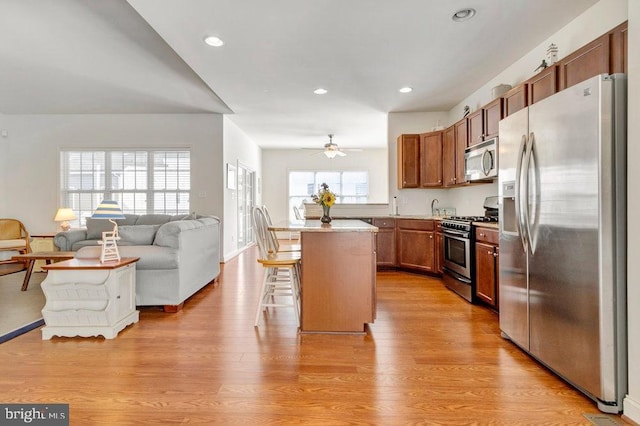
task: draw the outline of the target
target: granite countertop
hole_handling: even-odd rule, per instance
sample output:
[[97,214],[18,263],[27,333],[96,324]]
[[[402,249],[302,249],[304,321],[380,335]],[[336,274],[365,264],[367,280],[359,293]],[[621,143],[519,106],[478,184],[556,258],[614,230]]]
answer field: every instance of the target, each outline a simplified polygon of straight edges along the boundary
[[378,232],[378,228],[365,222],[356,220],[347,220],[335,219],[329,224],[322,224],[319,219],[309,219],[302,221],[303,220],[290,222],[286,221],[277,223],[269,227],[269,229],[278,232],[363,232]]
[[495,229],[499,229],[499,224],[494,222],[473,222],[472,224],[477,227],[481,227]]

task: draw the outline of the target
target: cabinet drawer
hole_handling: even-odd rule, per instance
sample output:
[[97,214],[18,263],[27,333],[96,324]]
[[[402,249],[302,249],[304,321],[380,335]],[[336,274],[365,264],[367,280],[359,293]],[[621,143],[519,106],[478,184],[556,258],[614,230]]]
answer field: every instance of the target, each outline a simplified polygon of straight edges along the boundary
[[477,242],[483,242],[498,245],[499,243],[499,233],[497,229],[488,228],[482,227],[475,227],[475,237]]
[[419,230],[434,231],[434,220],[406,219],[400,219],[396,221],[399,229],[410,229]]
[[395,226],[395,219],[391,218],[374,218],[373,221],[373,225],[379,228],[394,228]]

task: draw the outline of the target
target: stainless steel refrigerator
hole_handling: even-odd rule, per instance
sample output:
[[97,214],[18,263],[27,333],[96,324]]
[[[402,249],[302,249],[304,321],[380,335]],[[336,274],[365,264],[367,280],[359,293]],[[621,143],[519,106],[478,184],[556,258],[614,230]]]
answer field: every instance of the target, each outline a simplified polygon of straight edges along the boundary
[[503,335],[594,400],[602,412],[620,412],[627,387],[626,306],[626,82],[624,75],[604,76],[592,78],[555,94],[507,117],[499,123],[499,170],[500,290],[499,297],[500,327]]

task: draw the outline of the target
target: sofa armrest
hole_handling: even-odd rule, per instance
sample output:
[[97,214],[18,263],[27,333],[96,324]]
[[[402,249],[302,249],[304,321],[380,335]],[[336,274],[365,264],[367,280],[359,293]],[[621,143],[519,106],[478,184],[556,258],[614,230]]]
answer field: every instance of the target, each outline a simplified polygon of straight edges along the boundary
[[82,241],[87,239],[87,231],[84,229],[71,229],[71,230],[60,232],[55,235],[54,240],[54,244],[62,251],[72,251],[71,247],[77,242]]

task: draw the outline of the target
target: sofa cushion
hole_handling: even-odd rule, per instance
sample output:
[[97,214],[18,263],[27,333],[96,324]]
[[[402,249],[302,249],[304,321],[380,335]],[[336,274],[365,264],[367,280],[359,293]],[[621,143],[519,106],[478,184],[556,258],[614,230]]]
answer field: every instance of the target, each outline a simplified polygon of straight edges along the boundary
[[134,225],[157,225],[166,223],[170,221],[172,215],[160,214],[148,214],[144,215],[140,215]]
[[[87,239],[102,239],[102,232],[107,232],[112,231],[114,226],[112,222],[108,220],[102,219],[96,219],[90,217],[86,218],[87,235]],[[134,225],[138,219],[140,215],[130,214],[126,214],[124,219],[119,219],[114,221],[120,226]]]
[[90,239],[92,240],[86,239],[88,240],[84,240],[78,241],[72,244],[71,250],[73,251],[77,251],[84,247],[91,246],[99,246],[98,241],[102,241],[101,240],[95,239]]
[[180,233],[184,230],[194,229],[202,226],[202,224],[195,220],[181,220],[179,221],[170,222],[161,226],[158,230],[153,244],[156,245],[168,247],[179,248],[179,243]]
[[122,243],[127,243],[129,245],[151,245],[153,242],[157,231],[160,226],[159,224],[157,225],[139,225],[121,226],[118,228]]
[[[145,270],[165,270],[178,268],[179,262],[178,250],[172,248],[149,245],[147,246],[119,246],[118,249],[121,257],[137,257],[141,259],[136,264],[136,269]],[[77,251],[75,255],[76,258],[99,258],[101,253],[101,246],[85,247]]]

